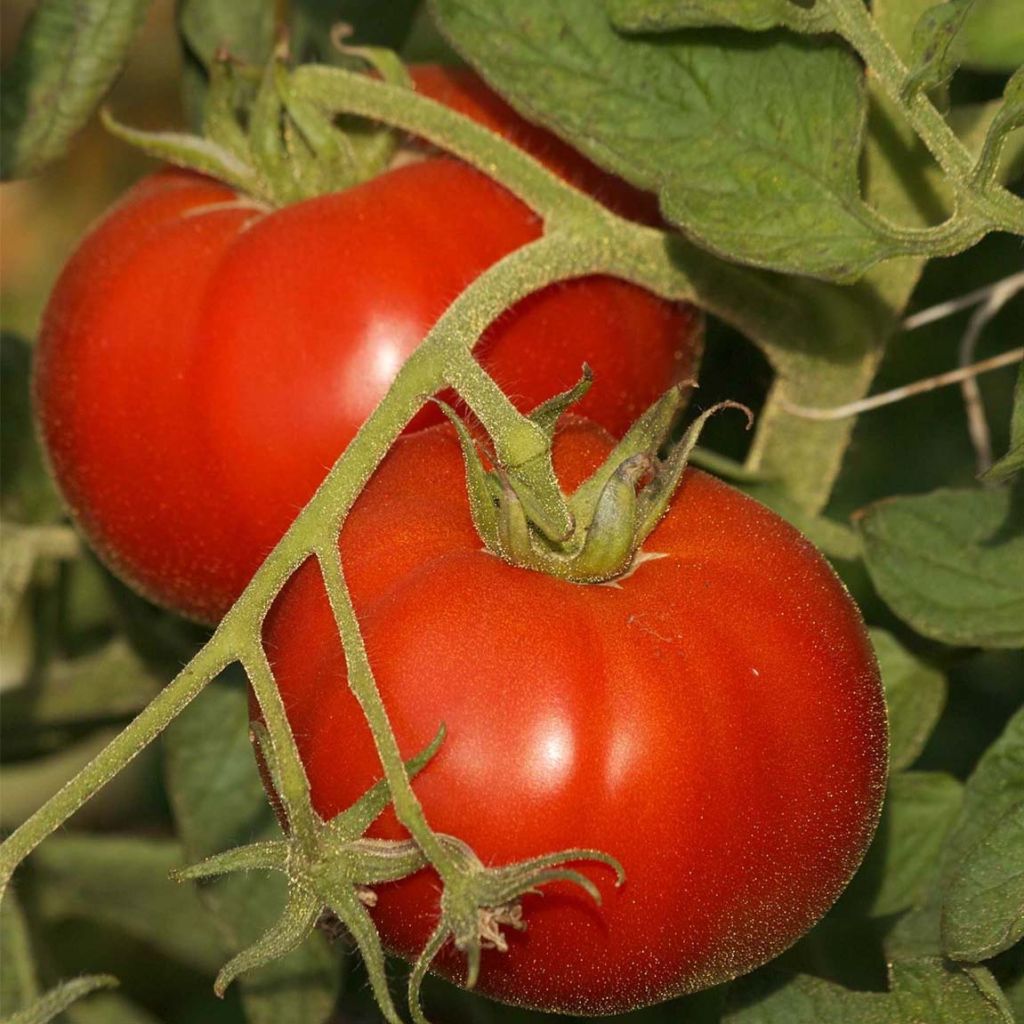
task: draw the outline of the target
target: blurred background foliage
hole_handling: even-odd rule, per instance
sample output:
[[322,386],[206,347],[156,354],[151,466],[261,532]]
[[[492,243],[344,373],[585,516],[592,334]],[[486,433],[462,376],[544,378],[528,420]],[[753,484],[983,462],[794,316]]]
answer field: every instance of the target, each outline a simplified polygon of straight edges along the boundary
[[[204,714],[201,700],[164,742],[149,749],[74,819],[73,828],[46,844],[18,888],[42,985],[86,972],[115,972],[122,982],[121,992],[94,995],[66,1013],[75,1024],[234,1023],[268,1014],[257,992],[237,985],[222,1003],[211,995],[211,977],[235,943],[218,931],[203,898],[166,880],[166,870],[184,854],[165,780],[175,745]],[[4,690],[1,826],[9,831],[85,763],[190,655],[204,633],[146,604],[86,555],[42,567],[1,638],[0,680]],[[57,508],[33,445],[27,394],[31,346],[48,292],[79,236],[124,189],[153,166],[144,156],[108,136],[94,118],[74,142],[70,155],[35,178],[4,185],[0,194],[0,316],[3,326],[3,508],[5,519]],[[840,519],[881,497],[972,485],[976,469],[960,391],[953,386],[861,416],[830,509]],[[874,593],[862,567],[838,565],[870,622],[891,631],[905,647],[949,676],[948,703],[916,767],[965,777],[1021,701],[1024,652],[953,649],[924,639],[896,620]],[[186,119],[181,82],[195,71],[179,48],[172,0],[155,0],[109,103],[121,121],[144,128],[172,128]],[[845,920],[834,914],[786,958],[791,965],[856,986],[881,989],[885,979],[878,919]],[[911,311],[948,300],[1022,269],[1020,240],[996,235],[955,259],[933,261],[916,292]],[[770,368],[752,345],[719,323],[712,322],[699,401],[703,406],[730,397],[758,407],[770,382]],[[969,310],[894,339],[874,389],[884,390],[954,368]],[[996,455],[1006,450],[1015,371],[1009,369],[981,377],[980,385]],[[483,1022],[535,1019],[437,986],[433,998],[451,1021]],[[987,326],[977,350],[979,360],[1021,343],[1024,294],[1017,294]],[[953,102],[976,102],[998,96],[1004,78],[981,70],[964,70],[953,81]],[[740,459],[749,440],[729,416],[713,420],[705,435],[706,446]],[[717,994],[635,1016],[636,1021],[695,1021],[715,1012]],[[344,1020],[376,1019],[358,964],[348,963]],[[224,749],[208,753],[226,771],[239,772],[240,787],[260,791],[245,741],[231,753],[229,735]],[[409,58],[453,58],[420,15],[404,51]],[[218,706],[245,739],[245,702],[241,680],[219,682]],[[3,56],[8,59],[31,3],[6,0],[0,9]],[[1019,979],[1024,967],[1013,950],[996,964],[1004,980]],[[83,871],[82,861],[119,859],[116,877]],[[356,25],[379,10],[373,0],[348,5]],[[146,839],[128,856],[112,845],[126,834]],[[308,3],[314,27],[336,3]],[[101,845],[75,848],[76,836],[86,833]],[[248,822],[248,838],[266,825]],[[38,699],[42,679],[47,681],[47,700]],[[129,680],[112,692],[112,679]]]

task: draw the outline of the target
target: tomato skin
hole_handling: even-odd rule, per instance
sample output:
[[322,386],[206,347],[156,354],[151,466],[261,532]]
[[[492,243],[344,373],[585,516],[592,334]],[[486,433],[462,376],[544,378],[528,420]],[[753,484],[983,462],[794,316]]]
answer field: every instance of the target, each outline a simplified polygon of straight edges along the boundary
[[[439,158],[396,169],[353,189],[266,213],[240,201],[229,189],[187,172],[168,171],[145,180],[84,241],[61,275],[44,317],[34,383],[37,413],[55,477],[86,535],[115,571],[152,599],[199,619],[215,621],[226,611],[383,394],[395,373],[451,301],[489,265],[541,234],[538,218],[506,191],[462,163]],[[666,303],[631,285],[607,278],[589,278],[548,288],[509,311],[486,335],[479,353],[498,381],[524,410],[575,382],[586,360],[598,379],[581,407],[618,434],[672,380],[689,372],[699,346],[699,318],[691,306]],[[441,415],[429,408],[413,424],[422,427]]]
[[[413,785],[433,828],[465,839],[487,865],[497,865],[571,847],[597,848],[620,858],[628,879],[618,891],[604,866],[578,865],[602,890],[600,908],[578,889],[560,883],[522,900],[528,929],[508,934],[510,952],[484,951],[479,991],[510,1003],[583,1015],[617,1013],[717,984],[762,964],[790,945],[827,910],[857,867],[877,822],[887,769],[887,724],[878,671],[859,613],[821,555],[781,518],[712,477],[689,470],[670,511],[643,547],[666,556],[644,563],[615,586],[580,586],[510,566],[482,550],[467,511],[463,466],[450,428],[442,426],[400,439],[359,500],[341,533],[343,560],[373,669],[404,757],[423,749],[444,721],[448,738]],[[267,648],[320,814],[329,818],[351,804],[381,773],[368,729],[345,681],[344,660],[317,568],[307,563],[287,585],[266,620]],[[426,871],[380,888],[374,916],[388,947],[414,957],[436,923],[438,884]],[[611,441],[592,425],[573,423],[558,437],[555,466],[569,489],[607,452]],[[438,962],[440,972],[460,981],[465,964],[449,945]],[[370,833],[396,839],[405,834],[389,810]]]

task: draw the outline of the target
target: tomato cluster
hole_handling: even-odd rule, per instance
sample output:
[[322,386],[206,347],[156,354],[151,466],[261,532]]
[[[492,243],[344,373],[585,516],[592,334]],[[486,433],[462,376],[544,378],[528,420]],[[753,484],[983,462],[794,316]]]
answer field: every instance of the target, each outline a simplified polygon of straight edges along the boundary
[[[451,301],[489,266],[542,233],[533,212],[483,175],[455,160],[433,157],[388,172],[360,186],[272,211],[258,209],[223,185],[187,172],[166,171],[141,181],[83,242],[60,277],[43,320],[35,384],[39,421],[56,480],[81,527],[111,568],[150,598],[193,617],[215,622],[224,614],[383,394],[401,365]],[[699,345],[699,319],[692,307],[665,302],[630,284],[608,278],[589,278],[546,289],[509,310],[481,341],[480,359],[522,410],[575,383],[586,361],[597,381],[579,409],[617,434],[674,379],[691,371]],[[561,144],[493,105],[478,110],[486,124],[504,117],[508,132],[542,151],[548,138],[566,174],[599,188],[596,167],[564,156]],[[416,74],[459,109],[488,91],[477,81],[427,68]],[[638,193],[602,174],[621,203]],[[419,428],[440,417],[429,408],[413,424]]]
[[[858,612],[822,557],[779,517],[706,475],[688,471],[674,505],[644,545],[649,558],[613,585],[581,586],[510,566],[482,550],[468,512],[463,463],[454,433],[430,406],[370,480],[341,533],[344,563],[377,680],[406,757],[421,749],[444,721],[449,737],[415,784],[432,827],[465,840],[490,865],[573,847],[598,848],[622,861],[628,881],[616,891],[605,868],[583,865],[605,896],[600,908],[566,885],[524,898],[528,930],[510,934],[508,954],[485,953],[481,989],[509,1002],[575,1013],[614,1013],[715,984],[761,964],[790,944],[828,908],[859,863],[877,819],[885,777],[886,723],[877,670]],[[268,212],[211,179],[172,169],[144,179],[94,231],[69,261],[45,314],[35,385],[39,423],[56,478],[77,521],[106,561],[141,592],[186,614],[214,621],[228,608],[447,305],[487,268],[543,231],[536,215],[483,174],[420,148],[419,158],[347,191]],[[587,361],[597,381],[556,443],[556,465],[564,488],[572,489],[594,468],[641,409],[692,368],[699,351],[698,314],[614,279],[593,277],[547,289],[510,309],[482,338],[479,358],[523,410],[574,384]],[[351,804],[381,773],[373,741],[345,679],[344,658],[317,567],[307,563],[289,582],[270,611],[264,637],[319,812],[328,818]],[[470,75],[427,68],[414,72],[418,88],[507,136],[625,216],[656,222],[654,201],[607,175],[522,119]],[[422,948],[437,916],[438,880],[422,873],[380,888],[375,918],[389,947],[408,956]],[[438,969],[458,979],[462,958],[444,949]],[[404,835],[390,811],[374,827],[381,837]]]

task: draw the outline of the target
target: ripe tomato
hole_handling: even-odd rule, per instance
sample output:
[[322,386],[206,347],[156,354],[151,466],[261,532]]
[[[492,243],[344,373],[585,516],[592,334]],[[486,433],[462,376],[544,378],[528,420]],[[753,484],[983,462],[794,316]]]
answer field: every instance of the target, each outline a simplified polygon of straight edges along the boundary
[[[508,933],[509,952],[484,951],[479,989],[487,995],[528,1007],[588,1015],[619,1012],[714,985],[762,964],[789,946],[825,912],[851,877],[875,829],[886,775],[887,724],[878,670],[858,611],[824,559],[802,536],[772,512],[699,470],[688,471],[670,510],[643,546],[665,557],[644,562],[615,585],[576,585],[508,565],[483,550],[468,513],[462,460],[448,425],[401,438],[361,496],[341,533],[342,556],[374,671],[404,757],[416,754],[445,722],[448,738],[413,784],[432,827],[466,840],[486,864],[495,866],[571,847],[601,849],[622,861],[627,882],[618,890],[604,866],[580,866],[604,892],[600,908],[578,889],[558,884],[522,901],[528,930]],[[348,806],[381,774],[371,737],[346,681],[343,655],[316,565],[307,563],[286,586],[268,616],[264,637],[319,812],[327,819]],[[422,948],[437,919],[438,884],[425,870],[401,882],[379,886],[375,918],[387,946],[411,958]],[[556,467],[565,488],[573,488],[607,454],[611,441],[598,427],[576,421],[556,439]],[[459,981],[465,965],[449,945],[438,962],[440,972]],[[370,834],[399,839],[405,834],[389,810]]]
[[[537,217],[507,192],[461,162],[438,158],[396,169],[360,186],[271,212],[255,209],[223,186],[190,173],[170,171],[146,179],[86,238],[67,266],[47,307],[39,346],[35,390],[42,433],[58,483],[86,535],[112,568],[150,598],[200,619],[216,620],[225,612],[384,393],[398,369],[450,302],[488,266],[541,234]],[[586,360],[597,380],[581,407],[617,434],[673,379],[690,371],[699,343],[699,320],[692,307],[667,303],[626,282],[594,277],[549,288],[515,306],[486,334],[481,359],[519,406],[526,409],[575,382]],[[431,408],[416,421],[421,426],[440,414]]]

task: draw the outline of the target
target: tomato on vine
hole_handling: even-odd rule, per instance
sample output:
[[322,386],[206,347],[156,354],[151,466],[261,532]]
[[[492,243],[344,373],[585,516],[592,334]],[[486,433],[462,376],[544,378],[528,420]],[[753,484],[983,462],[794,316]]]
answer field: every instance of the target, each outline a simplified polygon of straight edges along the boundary
[[[413,785],[433,829],[456,836],[494,868],[574,845],[604,851],[623,864],[627,880],[619,890],[604,865],[578,865],[603,892],[600,907],[578,888],[557,883],[521,900],[525,930],[506,929],[507,952],[485,949],[478,989],[509,1003],[576,1014],[612,1014],[705,988],[755,968],[787,948],[829,908],[860,862],[878,818],[888,764],[886,715],[878,670],[859,612],[823,557],[780,517],[712,477],[689,469],[668,512],[643,544],[643,556],[611,585],[581,585],[513,566],[483,549],[466,503],[465,468],[455,434],[446,424],[400,439],[358,500],[341,533],[341,553],[374,673],[404,757],[424,748],[444,722],[448,737]],[[288,582],[268,616],[264,638],[318,811],[326,820],[352,804],[381,774],[374,741],[347,683],[344,657],[317,565],[309,563]],[[431,871],[377,887],[374,918],[387,946],[415,959],[437,922],[439,887]],[[554,464],[569,493],[607,456],[612,441],[598,426],[576,419],[556,437]],[[465,960],[449,943],[436,963],[441,973],[461,981]],[[395,840],[405,834],[389,811],[369,834]]]
[[[34,390],[42,433],[57,481],[76,520],[112,569],[150,598],[201,620],[216,621],[227,610],[386,390],[395,374],[450,302],[490,265],[541,234],[541,223],[524,205],[480,173],[451,159],[433,158],[395,169],[345,191],[268,211],[212,180],[184,171],[166,171],[141,181],[85,240],[66,267],[45,311]],[[664,302],[626,282],[592,277],[551,287],[514,307],[487,332],[478,351],[485,365],[520,408],[527,409],[576,379],[584,362],[594,369],[596,384],[581,409],[617,434],[672,381],[691,372],[700,348],[700,321],[692,306]],[[416,428],[437,420],[437,410],[427,409],[414,422]],[[435,88],[437,72],[423,78]]]

